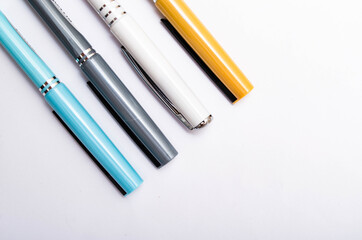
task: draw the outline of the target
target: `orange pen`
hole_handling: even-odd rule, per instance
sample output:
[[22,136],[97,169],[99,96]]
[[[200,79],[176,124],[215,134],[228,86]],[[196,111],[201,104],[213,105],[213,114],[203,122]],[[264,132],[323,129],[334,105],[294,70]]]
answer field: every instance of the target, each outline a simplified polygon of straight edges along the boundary
[[165,17],[166,19],[161,20],[168,29],[180,43],[215,83],[225,94],[230,99],[232,103],[235,103],[248,94],[253,88],[253,86],[235,63],[187,5],[183,0],[154,0],[156,6]]

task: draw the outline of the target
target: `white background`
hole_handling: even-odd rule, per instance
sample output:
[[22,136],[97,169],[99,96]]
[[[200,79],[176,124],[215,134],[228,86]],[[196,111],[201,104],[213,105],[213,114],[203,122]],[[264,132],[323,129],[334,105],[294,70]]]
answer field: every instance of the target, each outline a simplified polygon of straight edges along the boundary
[[233,107],[168,33],[159,22],[160,15],[150,0],[120,0],[124,7],[159,45],[163,52],[214,115],[214,122],[205,129],[189,132],[165,109],[130,67],[121,53],[119,45],[102,21],[88,5],[86,1],[58,0],[59,4],[69,16],[75,25],[104,57],[179,151],[179,156],[162,170],[156,170],[89,90],[76,64],[24,0],[0,0],[0,8],[57,75],[75,94],[145,180],[139,189],[126,198],[121,195],[57,121],[36,88],[4,51],[0,49],[0,239],[121,239],[144,240],[177,239],[315,240],[353,240],[362,238],[362,38],[362,4],[360,0],[306,0],[302,1],[274,0],[237,1],[233,0],[185,0],[230,54],[255,86],[253,92]]

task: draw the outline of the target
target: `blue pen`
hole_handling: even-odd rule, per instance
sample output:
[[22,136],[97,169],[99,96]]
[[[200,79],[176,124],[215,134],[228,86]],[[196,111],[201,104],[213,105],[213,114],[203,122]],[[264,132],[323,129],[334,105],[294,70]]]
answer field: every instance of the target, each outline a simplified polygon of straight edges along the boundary
[[65,85],[58,80],[50,69],[28,45],[13,27],[0,10],[0,43],[9,53],[38,88],[48,103],[66,126],[78,139],[120,187],[125,195],[129,194],[137,188],[143,181],[137,173],[119,151],[98,125]]

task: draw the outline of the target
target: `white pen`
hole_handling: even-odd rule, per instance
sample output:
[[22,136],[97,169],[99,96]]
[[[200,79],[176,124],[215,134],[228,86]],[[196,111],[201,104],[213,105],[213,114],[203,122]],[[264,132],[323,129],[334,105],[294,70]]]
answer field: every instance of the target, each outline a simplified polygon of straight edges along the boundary
[[117,0],[88,0],[88,1],[108,25],[111,31],[122,45],[122,51],[140,76],[160,99],[181,122],[191,130],[201,128],[212,121],[212,115],[206,109],[190,88],[163,55],[152,41],[135,21],[123,8]]

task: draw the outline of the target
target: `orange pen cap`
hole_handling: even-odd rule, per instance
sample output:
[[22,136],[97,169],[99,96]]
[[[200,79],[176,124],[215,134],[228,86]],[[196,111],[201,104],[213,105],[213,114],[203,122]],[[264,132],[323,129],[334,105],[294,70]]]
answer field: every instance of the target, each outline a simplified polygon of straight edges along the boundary
[[167,19],[161,19],[163,23],[180,43],[188,52],[207,74],[232,102],[235,103],[248,94],[254,87],[231,58],[201,22],[183,0],[154,0],[156,6]]

